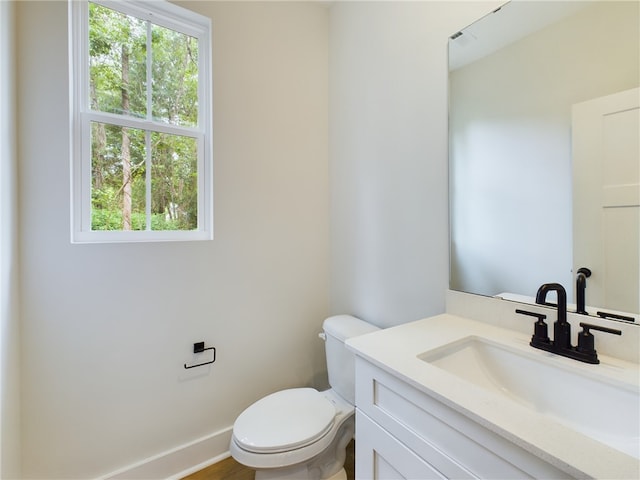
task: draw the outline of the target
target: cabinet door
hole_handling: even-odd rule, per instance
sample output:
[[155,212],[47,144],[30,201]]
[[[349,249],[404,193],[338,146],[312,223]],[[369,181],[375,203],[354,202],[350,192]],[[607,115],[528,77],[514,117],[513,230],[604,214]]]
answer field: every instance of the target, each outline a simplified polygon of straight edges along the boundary
[[442,479],[446,478],[431,465],[423,460],[361,412],[356,411],[356,427],[357,431],[356,452],[357,463],[356,468],[356,478],[370,480],[399,480],[403,479],[430,480]]

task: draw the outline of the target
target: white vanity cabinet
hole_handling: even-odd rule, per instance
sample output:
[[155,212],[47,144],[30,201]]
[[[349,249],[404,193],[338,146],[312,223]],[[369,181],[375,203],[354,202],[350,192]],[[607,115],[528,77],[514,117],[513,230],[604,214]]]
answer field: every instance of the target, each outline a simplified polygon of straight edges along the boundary
[[399,479],[486,478],[497,479],[534,478],[569,478],[568,474],[533,455],[514,443],[484,427],[477,421],[462,414],[439,400],[358,356],[356,362],[356,477],[363,480],[376,479]]

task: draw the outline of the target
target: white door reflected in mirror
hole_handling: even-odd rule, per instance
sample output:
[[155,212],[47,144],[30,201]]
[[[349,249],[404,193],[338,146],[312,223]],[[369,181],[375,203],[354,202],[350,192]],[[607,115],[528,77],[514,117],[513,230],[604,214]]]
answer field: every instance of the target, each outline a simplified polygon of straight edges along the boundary
[[640,250],[639,246],[640,234],[640,88],[629,90],[573,105],[572,119],[573,183],[574,187],[573,232],[574,271],[583,266],[590,268],[594,274],[588,279],[587,300],[590,305],[631,312],[640,312]]

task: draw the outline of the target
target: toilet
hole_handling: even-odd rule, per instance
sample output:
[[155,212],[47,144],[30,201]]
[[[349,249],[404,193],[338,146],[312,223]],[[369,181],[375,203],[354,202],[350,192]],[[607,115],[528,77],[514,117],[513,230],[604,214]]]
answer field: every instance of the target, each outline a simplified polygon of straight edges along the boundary
[[355,434],[355,356],[344,345],[346,339],[378,330],[376,327],[349,315],[339,315],[325,319],[320,337],[324,339],[330,389],[322,392],[311,388],[296,388],[279,391],[262,398],[242,412],[234,423],[230,451],[234,459],[244,465],[256,470],[256,480],[277,479],[289,480],[316,479],[347,480],[344,466],[346,447]]

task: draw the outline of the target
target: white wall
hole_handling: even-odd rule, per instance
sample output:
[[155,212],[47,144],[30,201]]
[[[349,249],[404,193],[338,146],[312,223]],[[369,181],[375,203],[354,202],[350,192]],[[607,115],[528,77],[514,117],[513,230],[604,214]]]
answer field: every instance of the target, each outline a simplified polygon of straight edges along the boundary
[[[448,36],[495,7],[500,2],[338,2],[329,8],[317,3],[193,2],[184,4],[214,19],[215,237],[214,242],[134,245],[73,245],[69,244],[66,2],[21,2],[18,6],[18,81],[23,348],[23,461],[25,478],[84,478],[107,473],[230,426],[238,413],[261,395],[283,387],[323,383],[324,357],[316,333],[328,312],[353,313],[384,327],[443,311],[448,275],[447,167],[447,77],[446,44]],[[199,339],[218,347],[218,361],[209,369],[185,372],[181,365],[190,359],[191,344]]]
[[330,148],[331,222],[331,311],[354,313],[380,326],[389,326],[444,312],[444,297],[448,284],[447,103],[447,41],[449,36],[499,5],[495,2],[338,2],[332,5],[330,27]]
[[20,335],[17,282],[18,283],[17,203],[17,172],[15,139],[14,64],[15,60],[14,47],[14,2],[1,1],[0,6],[0,478],[7,479],[20,477],[20,398],[19,357]]
[[[69,181],[67,35],[67,1],[17,3],[18,110],[22,292],[23,471],[26,478],[88,478],[107,473],[228,427],[243,408],[269,392],[286,387],[323,383],[323,344],[316,336],[328,311],[328,203],[328,11],[319,4],[192,2],[189,7],[213,18],[214,100],[215,238],[214,242],[92,245],[69,244]],[[208,368],[185,371],[182,364],[191,360],[192,343],[201,340],[217,347],[217,362]]]

